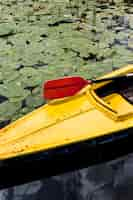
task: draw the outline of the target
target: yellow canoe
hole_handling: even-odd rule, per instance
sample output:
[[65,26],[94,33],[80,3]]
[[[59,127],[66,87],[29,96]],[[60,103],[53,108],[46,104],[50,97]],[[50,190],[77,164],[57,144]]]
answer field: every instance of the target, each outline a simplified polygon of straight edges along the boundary
[[[120,156],[124,155],[133,151],[133,147],[132,143],[133,135],[133,78],[126,81],[107,81],[99,83],[90,84],[86,86],[73,96],[49,101],[48,103],[0,130],[0,188],[2,188],[23,183],[45,177],[47,177],[75,169],[84,167],[101,162],[113,159]],[[110,78],[110,77],[123,75],[129,73],[133,73],[133,65],[129,65],[118,70],[116,70],[102,77],[103,78]],[[126,95],[129,90],[132,95]]]

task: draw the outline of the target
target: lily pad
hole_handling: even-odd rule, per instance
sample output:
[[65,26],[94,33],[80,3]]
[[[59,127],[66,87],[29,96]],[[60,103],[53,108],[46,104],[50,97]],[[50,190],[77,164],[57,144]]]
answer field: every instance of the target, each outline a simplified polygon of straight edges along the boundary
[[12,103],[8,101],[5,102],[0,104],[0,111],[1,115],[4,115],[4,117],[10,117],[16,113],[20,108],[21,110],[21,103],[20,102],[14,103]]
[[3,71],[3,74],[4,82],[9,82],[14,80],[18,78],[19,78],[20,75],[17,71],[11,70],[7,71]]
[[15,26],[12,24],[6,23],[2,23],[4,24],[0,24],[0,37],[12,35],[15,33]]
[[133,49],[133,36],[130,36],[128,40],[128,46],[129,48]]
[[36,108],[42,105],[43,103],[44,105],[44,99],[40,96],[30,96],[28,97],[27,97],[26,101],[26,105],[29,107]]
[[129,25],[132,30],[133,28],[133,18],[132,14],[129,21]]
[[24,97],[24,98],[29,95],[29,92],[23,89],[21,85],[19,85],[16,83],[15,83],[9,82],[11,83],[6,83],[2,85],[0,85],[0,95],[1,95],[5,96],[9,98],[14,97]]

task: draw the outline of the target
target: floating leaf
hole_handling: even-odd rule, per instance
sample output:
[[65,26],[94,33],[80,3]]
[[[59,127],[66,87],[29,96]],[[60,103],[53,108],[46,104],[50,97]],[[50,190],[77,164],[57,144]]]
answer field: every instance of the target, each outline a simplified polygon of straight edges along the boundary
[[133,15],[131,15],[129,21],[129,25],[132,30],[133,28]]
[[133,49],[133,36],[130,36],[128,40],[128,46],[129,48]]
[[12,24],[6,23],[2,23],[4,24],[0,24],[0,37],[7,36],[11,35],[15,33],[15,26]]
[[21,85],[16,84],[18,83],[13,83],[12,82],[8,83],[5,83],[7,84],[0,85],[0,95],[1,95],[5,96],[9,98],[14,97],[25,97],[30,94],[29,93],[29,92],[23,89]]
[[28,97],[27,97],[26,101],[26,105],[29,107],[36,108],[42,105],[43,103],[44,105],[44,99],[40,96],[30,96]]
[[5,102],[0,104],[0,111],[1,115],[5,115],[3,116],[8,117],[14,115],[21,107],[21,103],[20,102],[14,103],[12,103],[8,101]]

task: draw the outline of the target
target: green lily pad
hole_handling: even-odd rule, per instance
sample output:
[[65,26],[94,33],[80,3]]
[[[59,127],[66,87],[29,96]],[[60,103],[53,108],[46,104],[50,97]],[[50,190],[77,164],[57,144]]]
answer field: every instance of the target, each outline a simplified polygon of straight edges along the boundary
[[0,24],[0,37],[7,36],[11,35],[15,33],[15,26],[12,24],[6,23],[2,23],[4,24]]
[[132,30],[133,28],[133,17],[132,14],[129,20],[129,25]]
[[9,98],[14,97],[24,97],[24,98],[29,95],[29,93],[26,89],[25,91],[20,84],[9,82],[11,83],[6,83],[2,85],[0,85],[0,94]]
[[102,44],[106,44],[105,47],[108,47],[107,44],[112,44],[113,43],[115,38],[115,34],[112,32],[106,30],[106,31],[103,32],[101,36],[100,41]]
[[4,80],[3,79],[3,76],[1,70],[0,72],[0,81]]
[[9,82],[14,80],[18,78],[19,78],[20,75],[17,71],[11,70],[7,71],[3,71],[3,74],[4,82]]
[[42,105],[43,103],[44,105],[44,99],[40,96],[30,96],[26,98],[26,105],[29,107],[36,108]]
[[0,104],[0,111],[1,115],[4,115],[5,117],[9,117],[13,115],[19,110],[21,109],[21,103],[20,102],[14,103],[12,103],[8,101],[5,102]]
[[123,32],[119,32],[115,37],[116,39],[120,41],[121,40],[127,40],[128,36],[128,33]]
[[128,40],[128,46],[129,48],[133,49],[133,36],[130,36]]

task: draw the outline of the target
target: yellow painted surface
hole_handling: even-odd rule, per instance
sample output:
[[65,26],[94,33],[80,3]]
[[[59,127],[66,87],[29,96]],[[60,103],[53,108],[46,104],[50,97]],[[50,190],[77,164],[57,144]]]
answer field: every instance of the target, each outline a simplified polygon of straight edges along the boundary
[[[96,84],[91,86],[87,86],[76,95],[72,97],[52,101],[27,115],[23,117],[4,128],[0,130],[0,159],[8,158],[24,154],[31,153],[36,151],[50,149],[57,146],[60,146],[97,137],[131,127],[133,127],[133,105],[130,104],[125,100],[118,94],[113,94],[101,99],[94,93],[94,88],[101,87],[102,84]],[[133,65],[130,65],[103,77],[106,77],[124,74],[129,72],[133,72]]]

